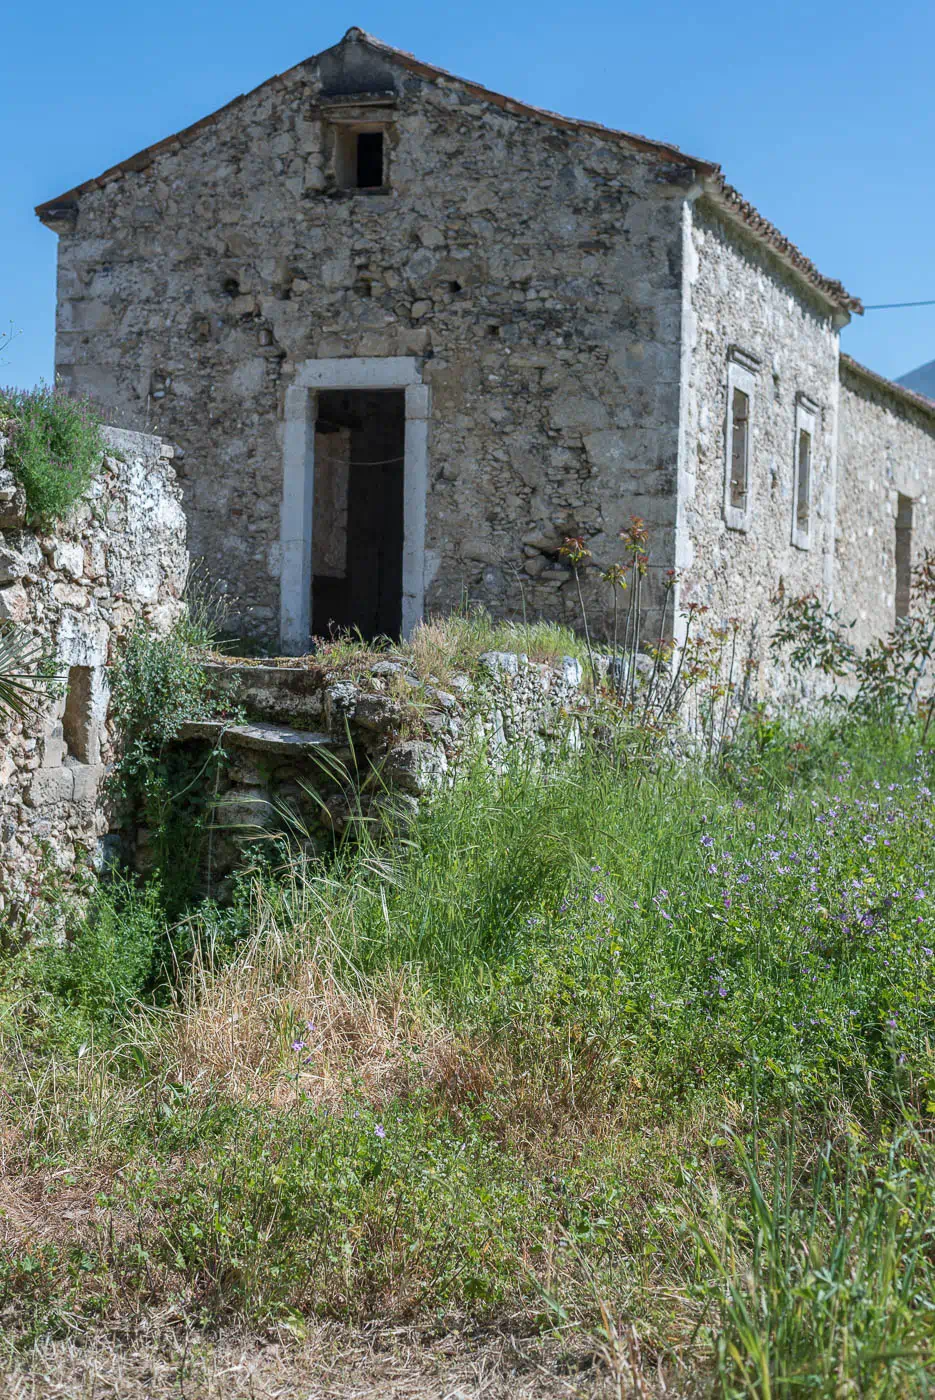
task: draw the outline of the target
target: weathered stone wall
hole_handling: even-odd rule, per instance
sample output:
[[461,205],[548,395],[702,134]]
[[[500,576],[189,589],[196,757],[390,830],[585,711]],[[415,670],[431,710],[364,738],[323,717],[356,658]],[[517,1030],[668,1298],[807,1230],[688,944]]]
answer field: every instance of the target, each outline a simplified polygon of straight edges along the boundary
[[[574,583],[555,555],[563,533],[584,533],[601,567],[619,557],[618,531],[635,512],[655,527],[654,566],[672,563],[678,433],[680,302],[680,194],[688,170],[610,141],[503,110],[452,83],[368,59],[367,86],[392,90],[399,102],[391,121],[387,193],[336,189],[335,127],[320,104],[322,90],[353,92],[362,86],[351,41],[264,87],[191,137],[165,146],[150,164],[81,194],[76,224],[61,222],[56,371],[68,386],[132,413],[153,413],[160,432],[176,444],[192,548],[229,596],[232,626],[264,638],[278,632],[284,393],[310,358],[417,356],[431,394],[425,570],[427,610],[447,610],[470,597],[502,616],[534,615],[570,620],[577,616]],[[592,570],[587,583],[596,610],[609,596]]]
[[[683,453],[680,474],[679,568],[683,570],[681,606],[692,600],[711,609],[706,621],[720,624],[733,615],[744,619],[744,652],[752,646],[760,658],[759,683],[762,693],[780,694],[787,679],[770,666],[765,647],[772,626],[769,600],[781,582],[791,596],[816,591],[829,602],[833,559],[835,427],[838,392],[838,342],[831,315],[775,258],[719,219],[703,198],[693,206],[686,205],[686,383],[683,401]],[[752,378],[747,528],[728,528],[725,507],[725,464],[728,405],[728,370],[732,354]],[[808,549],[793,545],[794,479],[797,405],[803,394],[816,408],[811,470],[811,525]]]
[[26,527],[24,497],[3,465],[4,440],[0,437],[0,618],[14,622],[25,635],[37,639],[56,662],[57,686],[23,719],[0,712],[0,923],[12,920],[28,900],[44,860],[66,870],[82,855],[92,855],[107,826],[101,787],[114,753],[114,736],[107,717],[108,695],[106,668],[117,640],[140,619],[162,631],[178,617],[188,564],[184,518],[174,472],[159,439],[108,428],[103,469],[68,521],[48,535]]
[[842,357],[838,461],[835,604],[847,622],[855,622],[848,638],[861,648],[893,627],[896,613],[896,549],[900,495],[911,502],[911,564],[917,563],[923,549],[935,549],[935,404],[927,408],[924,402],[913,403],[910,397]]

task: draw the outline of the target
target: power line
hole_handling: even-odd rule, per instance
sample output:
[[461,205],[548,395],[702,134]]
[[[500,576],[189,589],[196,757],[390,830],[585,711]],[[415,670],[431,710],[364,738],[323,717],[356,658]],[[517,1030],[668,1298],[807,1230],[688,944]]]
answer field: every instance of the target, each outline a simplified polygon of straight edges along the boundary
[[897,303],[893,303],[865,305],[864,310],[891,309],[935,305],[935,298],[930,300],[912,301]]

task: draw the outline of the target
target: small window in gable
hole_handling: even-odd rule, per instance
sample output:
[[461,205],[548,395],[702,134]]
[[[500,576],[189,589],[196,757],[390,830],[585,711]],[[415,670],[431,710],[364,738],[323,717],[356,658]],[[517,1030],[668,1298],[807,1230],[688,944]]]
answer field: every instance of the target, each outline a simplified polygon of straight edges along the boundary
[[793,501],[792,543],[801,550],[810,548],[811,532],[813,459],[816,425],[816,412],[814,406],[800,396],[796,409],[793,479],[794,484]]
[[336,125],[335,136],[335,174],[339,188],[378,191],[384,190],[388,184],[386,164],[387,148],[385,128],[369,125],[363,127],[350,124]]
[[382,187],[384,183],[383,158],[384,135],[382,131],[357,132],[356,171],[356,188],[369,188]]
[[725,438],[724,518],[728,528],[743,531],[749,530],[751,515],[752,481],[752,429],[753,425],[755,374],[758,364],[755,358],[733,348],[728,362],[727,389],[727,416]]

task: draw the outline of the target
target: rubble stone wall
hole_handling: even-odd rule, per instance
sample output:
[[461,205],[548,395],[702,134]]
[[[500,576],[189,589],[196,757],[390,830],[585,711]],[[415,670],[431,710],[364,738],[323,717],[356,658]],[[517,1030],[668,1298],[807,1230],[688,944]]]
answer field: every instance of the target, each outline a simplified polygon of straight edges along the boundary
[[[324,849],[358,817],[375,826],[405,818],[417,809],[419,800],[452,779],[460,766],[482,752],[492,765],[505,761],[508,755],[543,758],[579,745],[583,730],[591,721],[614,723],[614,711],[591,687],[580,661],[570,656],[544,664],[512,652],[489,652],[467,671],[450,675],[443,684],[417,679],[403,659],[370,660],[349,671],[329,672],[312,662],[290,666],[223,661],[208,668],[217,695],[238,718],[187,723],[178,736],[193,771],[206,771],[206,747],[218,749],[224,758],[212,783],[211,834],[202,851],[203,891],[223,895],[223,883],[242,861],[244,848],[274,832],[287,833],[312,849]],[[153,834],[144,828],[135,833],[134,865],[142,873],[149,868]],[[594,659],[605,674],[612,662],[606,657]]]
[[935,549],[935,405],[913,404],[909,397],[844,360],[841,367],[841,383],[835,587],[834,605],[854,627],[848,636],[859,647],[884,634],[894,625],[897,597],[896,550],[898,529],[902,527],[900,497],[911,503],[910,564],[917,563],[923,549]]
[[[618,532],[633,512],[655,527],[654,564],[672,563],[678,440],[681,200],[690,170],[582,130],[566,130],[493,105],[452,82],[413,74],[375,56],[355,58],[352,41],[270,83],[196,134],[163,148],[149,164],[82,193],[75,222],[60,221],[56,372],[69,387],[153,420],[175,445],[192,547],[228,595],[231,625],[243,633],[274,639],[278,630],[284,397],[307,361],[415,356],[430,395],[424,579],[426,611],[447,611],[469,597],[500,615],[577,619],[574,582],[556,556],[563,534],[584,533],[601,568],[619,558]],[[383,192],[339,189],[340,135],[333,94],[359,92],[388,92],[388,186]],[[592,569],[586,583],[598,632],[611,595]],[[347,97],[341,120],[375,115]]]
[[45,861],[67,871],[79,858],[93,856],[108,827],[102,784],[114,755],[114,735],[108,719],[107,667],[117,641],[140,619],[163,631],[178,618],[188,565],[185,521],[173,469],[160,439],[108,428],[102,469],[68,521],[46,534],[27,527],[24,495],[3,465],[4,441],[0,437],[0,617],[36,640],[55,663],[56,685],[24,719],[0,712],[0,926],[26,904]]
[[[680,603],[692,601],[709,607],[708,623],[720,624],[736,615],[744,622],[744,649],[759,656],[760,693],[780,694],[787,679],[770,668],[765,647],[771,628],[769,600],[781,582],[789,595],[816,591],[830,601],[834,530],[834,473],[838,377],[838,337],[830,315],[776,259],[726,223],[702,199],[686,209],[685,249],[687,382],[683,405],[683,455],[680,474],[679,568],[684,571]],[[734,363],[744,370],[752,387],[745,528],[729,528],[724,505],[729,366]],[[808,548],[793,544],[796,425],[803,395],[814,408]]]

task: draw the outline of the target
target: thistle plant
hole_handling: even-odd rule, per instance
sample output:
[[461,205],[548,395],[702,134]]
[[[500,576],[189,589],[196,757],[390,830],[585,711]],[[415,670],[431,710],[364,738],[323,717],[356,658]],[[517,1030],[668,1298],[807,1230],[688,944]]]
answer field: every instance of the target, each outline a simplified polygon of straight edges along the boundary
[[614,563],[600,575],[602,581],[607,583],[611,586],[613,609],[612,655],[614,669],[614,686],[619,689],[620,677],[617,672],[616,665],[618,658],[618,589],[624,591],[627,587],[626,571],[625,566],[619,563]]
[[649,566],[649,531],[642,517],[633,515],[625,529],[621,531],[619,537],[624,543],[625,552],[629,556],[630,590],[624,638],[624,655],[626,660],[624,680],[624,702],[633,707],[636,696],[636,662],[639,650],[642,616],[642,583]]
[[596,688],[596,672],[586,610],[581,587],[579,566],[591,557],[591,551],[587,549],[583,536],[566,536],[558,554],[571,565],[575,580],[591,671],[592,688]]

